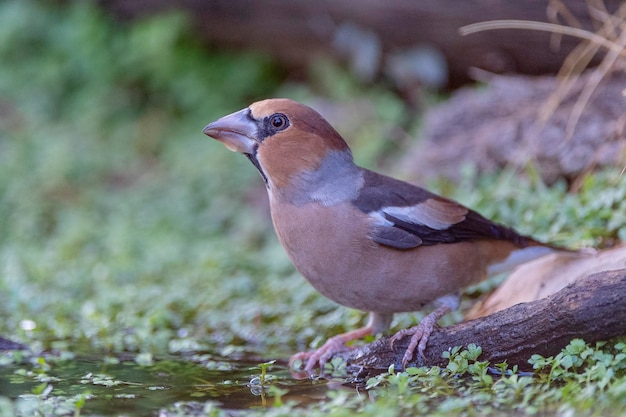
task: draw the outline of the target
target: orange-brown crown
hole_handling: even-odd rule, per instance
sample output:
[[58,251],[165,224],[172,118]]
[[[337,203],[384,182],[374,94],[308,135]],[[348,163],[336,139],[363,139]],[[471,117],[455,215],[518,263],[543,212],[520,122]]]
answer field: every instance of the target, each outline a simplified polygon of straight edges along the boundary
[[[297,102],[287,99],[269,99],[254,103],[249,106],[250,116],[258,122],[260,126],[271,125],[267,129],[261,128],[258,135],[261,135],[256,157],[263,171],[273,185],[277,187],[283,187],[289,184],[290,178],[304,171],[310,172],[317,169],[329,152],[334,151],[350,152],[348,145],[335,129],[318,113],[309,107]],[[274,132],[271,126],[272,117],[280,117],[276,115],[285,115],[287,125],[284,129]]]

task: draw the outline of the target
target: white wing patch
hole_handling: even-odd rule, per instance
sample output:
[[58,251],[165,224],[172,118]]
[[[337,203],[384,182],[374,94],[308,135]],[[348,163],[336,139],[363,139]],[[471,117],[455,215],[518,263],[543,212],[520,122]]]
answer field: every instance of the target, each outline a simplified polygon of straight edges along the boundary
[[451,201],[434,199],[432,198],[413,206],[402,207],[394,206],[382,208],[379,212],[377,218],[384,218],[385,213],[408,223],[423,225],[436,230],[444,230],[455,224],[463,221],[468,211],[468,209]]

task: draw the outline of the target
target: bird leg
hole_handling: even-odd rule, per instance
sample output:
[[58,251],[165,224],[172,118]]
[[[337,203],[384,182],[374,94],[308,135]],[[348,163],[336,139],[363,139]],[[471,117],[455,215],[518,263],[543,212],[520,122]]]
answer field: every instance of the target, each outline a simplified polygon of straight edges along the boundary
[[420,361],[425,358],[424,353],[429,337],[439,319],[452,310],[451,306],[444,304],[423,318],[418,325],[407,329],[400,330],[391,338],[390,343],[392,349],[395,342],[407,336],[411,336],[410,342],[404,354],[402,361],[402,369],[406,369],[406,364],[412,359],[416,348],[416,346]]
[[320,371],[323,371],[325,365],[334,354],[353,349],[353,347],[345,346],[348,342],[359,339],[372,334],[381,333],[389,327],[393,314],[387,314],[371,312],[367,325],[361,328],[331,337],[318,349],[310,351],[297,353],[292,356],[289,361],[290,369],[296,360],[306,361],[304,370],[310,373],[316,366],[320,366]]

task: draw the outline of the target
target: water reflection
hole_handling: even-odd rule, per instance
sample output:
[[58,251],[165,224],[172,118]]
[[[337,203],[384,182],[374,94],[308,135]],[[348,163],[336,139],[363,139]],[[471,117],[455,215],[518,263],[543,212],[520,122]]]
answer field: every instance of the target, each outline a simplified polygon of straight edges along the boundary
[[304,405],[325,399],[329,388],[328,381],[323,379],[294,379],[285,365],[275,364],[269,365],[262,381],[258,362],[238,361],[210,358],[206,355],[201,357],[181,358],[170,358],[163,360],[154,360],[150,365],[140,365],[135,361],[126,360],[114,361],[83,357],[70,360],[51,362],[45,372],[33,364],[31,371],[24,371],[24,366],[10,365],[0,366],[0,394],[12,399],[20,410],[41,407],[42,401],[59,402],[65,400],[72,405],[73,398],[87,397],[81,413],[85,415],[115,415],[121,413],[128,416],[141,416],[154,413],[164,408],[181,407],[201,407],[208,401],[217,403],[220,408],[235,410],[266,407],[288,401]]

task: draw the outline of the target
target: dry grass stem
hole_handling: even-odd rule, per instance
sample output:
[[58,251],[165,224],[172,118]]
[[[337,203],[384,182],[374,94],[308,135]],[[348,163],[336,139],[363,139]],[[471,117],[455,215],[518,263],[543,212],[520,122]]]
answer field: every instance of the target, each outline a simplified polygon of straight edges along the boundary
[[[577,125],[587,105],[600,83],[609,76],[611,72],[619,68],[626,57],[626,3],[621,4],[613,14],[609,13],[602,0],[589,0],[587,6],[595,28],[595,32],[583,29],[581,24],[561,0],[554,0],[549,3],[547,13],[551,23],[519,20],[504,20],[481,22],[459,28],[460,35],[467,35],[487,30],[510,29],[519,29],[545,31],[559,36],[551,42],[557,46],[561,35],[577,37],[584,41],[568,54],[558,74],[560,85],[538,110],[538,128],[549,120],[567,96],[578,93],[578,98],[573,106],[565,130],[566,144],[573,136]],[[602,48],[606,49],[606,53],[599,65],[580,83],[580,76],[591,63],[594,57]],[[558,23],[559,18],[564,20],[565,24]]]

